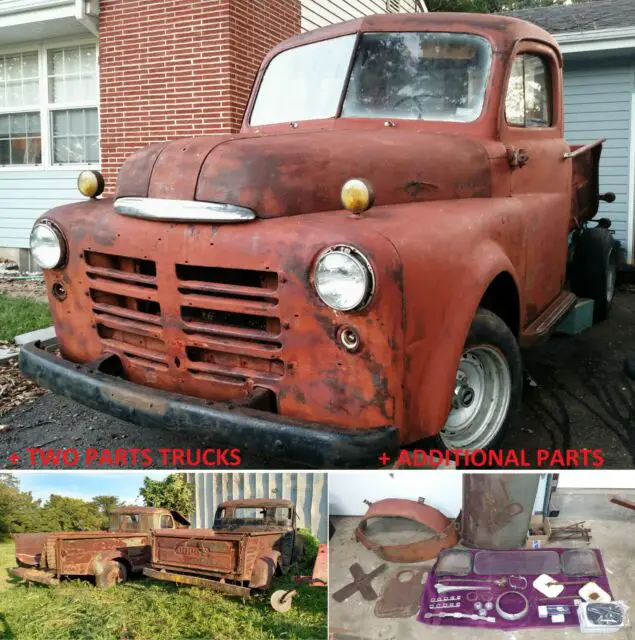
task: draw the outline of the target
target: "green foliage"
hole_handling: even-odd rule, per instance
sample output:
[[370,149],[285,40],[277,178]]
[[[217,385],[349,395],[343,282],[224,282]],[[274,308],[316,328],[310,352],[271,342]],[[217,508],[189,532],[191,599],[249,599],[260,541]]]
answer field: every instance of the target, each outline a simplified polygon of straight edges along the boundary
[[300,586],[290,611],[284,614],[276,613],[268,601],[273,590],[294,588],[291,576],[275,577],[271,592],[256,593],[247,601],[205,589],[186,587],[144,579],[131,581],[111,589],[99,590],[91,582],[78,580],[66,581],[55,587],[21,585],[17,579],[8,578],[5,569],[16,564],[13,544],[0,545],[0,638],[13,638],[17,640],[74,640],[78,639],[103,640],[167,640],[187,638],[211,638],[226,640],[311,640],[327,637],[327,588]]
[[143,498],[145,506],[159,507],[179,511],[182,515],[187,516],[191,510],[193,505],[194,489],[193,484],[188,481],[185,474],[178,473],[168,475],[164,480],[153,480],[149,477],[145,477],[143,486],[138,493]]
[[[465,12],[496,13],[506,11],[565,4],[568,3],[568,0],[426,0],[426,4],[430,12]],[[585,2],[589,0],[571,0],[575,3]]]
[[313,570],[314,563],[318,553],[319,539],[313,535],[311,531],[306,529],[298,529],[298,533],[302,536],[303,542],[302,556],[299,563],[299,571],[300,575],[311,575]]
[[18,477],[14,474],[0,473],[0,540],[7,538],[11,533],[90,530],[104,530],[108,528],[108,517],[111,510],[119,505],[118,498],[111,496],[98,496],[91,501],[54,495],[43,505],[40,500],[35,500],[30,492],[20,491]]
[[0,293],[0,340],[12,340],[17,335],[50,326],[52,322],[50,311],[47,303],[21,297],[10,297]]

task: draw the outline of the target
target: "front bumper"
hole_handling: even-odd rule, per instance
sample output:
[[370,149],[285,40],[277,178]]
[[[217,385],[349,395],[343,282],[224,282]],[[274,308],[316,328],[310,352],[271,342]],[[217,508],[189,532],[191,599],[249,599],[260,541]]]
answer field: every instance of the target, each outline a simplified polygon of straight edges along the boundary
[[226,403],[203,400],[136,384],[103,371],[103,365],[117,356],[107,356],[103,360],[83,365],[73,363],[50,352],[58,346],[56,340],[45,343],[35,342],[22,347],[20,354],[20,369],[23,374],[49,390],[113,417],[141,426],[191,432],[217,448],[239,448],[243,458],[251,456],[301,467],[320,468],[363,468],[379,466],[378,457],[383,453],[393,456],[399,448],[398,430],[392,425],[371,429],[335,428],[328,425],[286,418],[272,413]]

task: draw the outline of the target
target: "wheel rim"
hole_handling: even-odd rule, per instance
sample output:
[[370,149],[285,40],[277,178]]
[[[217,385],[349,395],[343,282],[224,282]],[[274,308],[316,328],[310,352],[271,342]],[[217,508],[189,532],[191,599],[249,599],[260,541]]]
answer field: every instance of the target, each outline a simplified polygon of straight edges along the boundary
[[445,426],[440,436],[445,446],[451,449],[482,449],[488,446],[495,438],[504,424],[510,406],[512,384],[510,368],[504,355],[495,346],[481,345],[468,349],[462,354],[456,376],[456,382],[452,402],[452,407]]
[[617,270],[616,266],[613,261],[613,250],[609,254],[608,258],[606,282],[606,298],[608,303],[611,303],[615,294],[616,282],[617,274]]

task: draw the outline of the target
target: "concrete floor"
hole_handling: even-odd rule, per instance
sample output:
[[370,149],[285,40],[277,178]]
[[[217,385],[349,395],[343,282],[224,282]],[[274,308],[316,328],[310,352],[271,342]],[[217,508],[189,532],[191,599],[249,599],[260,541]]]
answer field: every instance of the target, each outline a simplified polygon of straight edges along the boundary
[[[376,601],[367,602],[357,593],[343,603],[338,603],[330,597],[330,629],[333,640],[389,640],[428,639],[459,640],[489,638],[529,640],[536,638],[543,640],[586,637],[575,627],[559,627],[509,632],[446,626],[432,626],[417,622],[416,616],[406,619],[380,619],[373,614]],[[578,496],[570,494],[562,500],[561,516],[553,521],[554,525],[560,526],[586,519],[586,525],[592,529],[592,541],[590,546],[601,550],[614,598],[625,601],[631,608],[631,617],[635,621],[635,522],[635,512],[613,505],[606,505],[611,494],[596,492],[581,492]],[[337,530],[330,542],[330,575],[329,588],[331,594],[353,580],[348,567],[357,561],[368,573],[383,562],[372,552],[355,542],[353,534],[358,522],[358,517],[335,517],[331,518]],[[409,523],[399,520],[393,523],[400,531],[375,530],[377,540],[386,543],[408,542],[421,537]],[[401,565],[388,564],[388,569],[372,582],[375,590],[379,595],[387,577]],[[601,511],[601,519],[595,520],[588,516],[600,511],[592,509],[580,517],[579,508],[581,500],[588,505],[596,504]],[[617,640],[635,640],[635,630],[630,628],[608,636]],[[580,542],[567,543],[559,541],[551,546],[587,546]],[[620,491],[618,495],[633,500],[633,492]],[[432,568],[434,561],[414,565]],[[566,513],[569,503],[572,511]]]

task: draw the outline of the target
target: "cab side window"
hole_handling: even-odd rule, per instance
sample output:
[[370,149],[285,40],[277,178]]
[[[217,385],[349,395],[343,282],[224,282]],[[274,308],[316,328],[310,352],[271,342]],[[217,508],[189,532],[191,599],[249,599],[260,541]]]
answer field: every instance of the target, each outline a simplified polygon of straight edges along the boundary
[[545,59],[537,55],[527,54],[521,54],[514,60],[506,96],[506,119],[509,126],[532,128],[550,127],[552,123],[552,95],[551,76],[549,66]]
[[160,524],[160,528],[172,529],[173,527],[173,520],[171,516],[167,515],[162,515],[161,518]]

